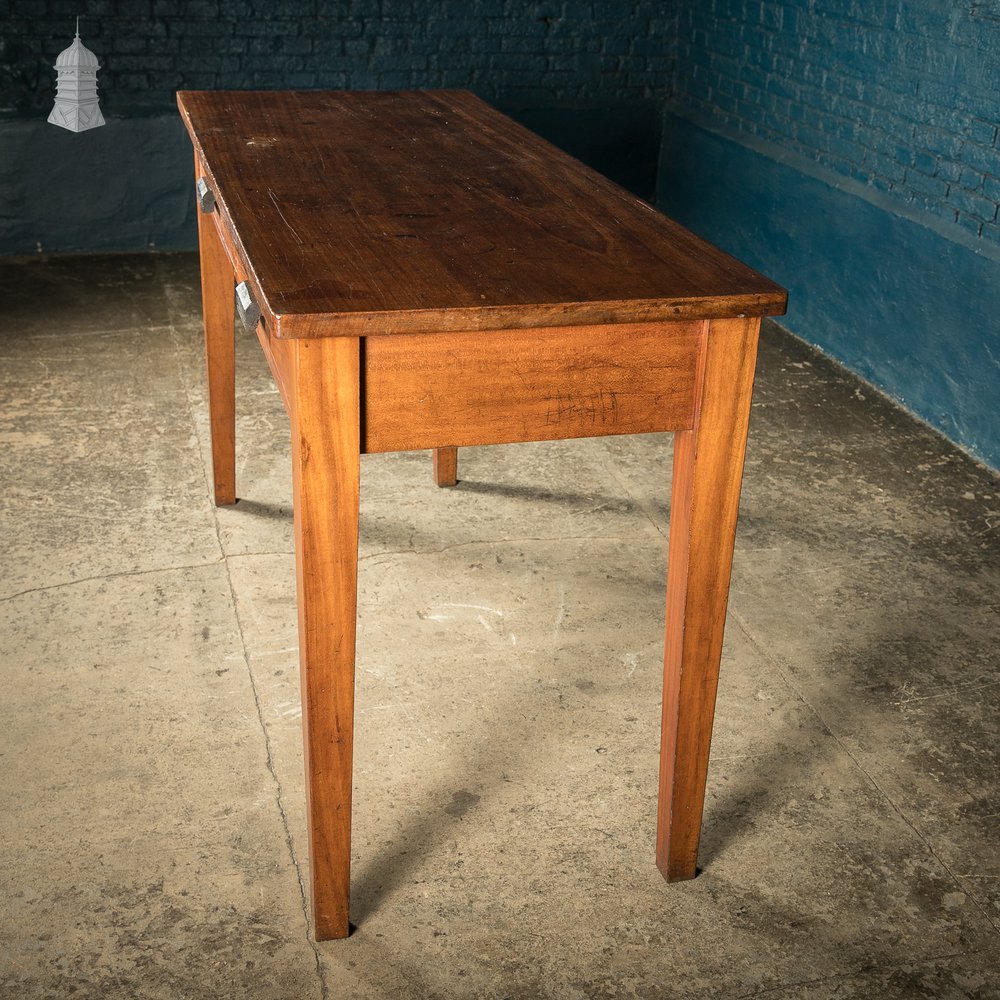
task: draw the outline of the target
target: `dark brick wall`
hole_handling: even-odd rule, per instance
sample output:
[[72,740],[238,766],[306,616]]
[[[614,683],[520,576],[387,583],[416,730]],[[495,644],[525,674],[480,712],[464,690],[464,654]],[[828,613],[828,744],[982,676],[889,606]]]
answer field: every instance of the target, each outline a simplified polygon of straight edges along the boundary
[[887,203],[953,232],[955,239],[1000,246],[1000,150],[997,145],[1000,110],[1000,0],[701,0],[685,3],[679,17],[676,86],[672,105],[679,113],[737,136],[744,135],[801,156],[832,177],[848,178],[888,198]]
[[[664,104],[672,81],[677,0],[593,0],[587,3],[498,0],[275,0],[0,0],[0,254],[193,247],[197,244],[190,176],[190,148],[176,112],[175,90],[185,88],[469,88],[642,198],[653,199]],[[99,92],[107,126],[77,135],[46,124],[55,90],[54,58],[71,42],[78,13],[82,39],[100,58]]]
[[352,0],[330,4],[315,0],[113,0],[10,0],[0,7],[0,113],[47,113],[54,94],[54,57],[72,40],[75,15],[81,15],[81,38],[101,59],[99,85],[104,113],[115,115],[172,110],[176,89],[259,88],[369,88],[458,87],[475,89],[482,97],[507,104],[663,101],[669,93],[673,72],[676,7],[674,0],[595,0],[589,3],[488,0]]

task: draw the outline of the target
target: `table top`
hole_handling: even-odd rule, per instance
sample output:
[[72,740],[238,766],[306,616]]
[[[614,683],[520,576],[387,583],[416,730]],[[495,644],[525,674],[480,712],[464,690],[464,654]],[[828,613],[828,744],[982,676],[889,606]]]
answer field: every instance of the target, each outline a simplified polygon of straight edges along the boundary
[[179,91],[178,105],[220,207],[264,305],[276,321],[273,336],[294,337],[484,330],[778,314],[785,308],[785,291],[467,92]]

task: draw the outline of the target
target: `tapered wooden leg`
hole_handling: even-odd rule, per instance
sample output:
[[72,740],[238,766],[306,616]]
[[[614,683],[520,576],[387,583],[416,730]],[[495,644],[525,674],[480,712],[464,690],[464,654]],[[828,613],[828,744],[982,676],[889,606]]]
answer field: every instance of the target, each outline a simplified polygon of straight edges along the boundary
[[449,487],[457,485],[457,447],[442,447],[433,450],[433,471],[436,484],[440,487]]
[[343,938],[349,934],[352,773],[360,452],[359,341],[353,337],[293,341],[290,351],[292,378],[290,397],[301,685],[310,855],[311,894],[316,940]]
[[758,318],[707,322],[698,365],[694,428],[676,433],[670,519],[663,708],[656,862],[667,881],[687,880],[695,875],[731,569],[759,328]]
[[207,370],[214,494],[216,505],[228,505],[236,502],[235,461],[235,343],[234,314],[235,276],[216,229],[213,214],[198,211],[202,298]]

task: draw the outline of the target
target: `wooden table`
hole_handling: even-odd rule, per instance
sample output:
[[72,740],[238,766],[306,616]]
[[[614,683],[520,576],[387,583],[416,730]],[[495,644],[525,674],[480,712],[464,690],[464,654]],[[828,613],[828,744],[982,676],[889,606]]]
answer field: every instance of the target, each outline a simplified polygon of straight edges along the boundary
[[235,503],[234,287],[240,282],[246,324],[254,329],[290,416],[300,657],[312,901],[317,940],[348,935],[360,454],[433,448],[437,483],[454,485],[459,446],[660,431],[675,432],[667,585],[665,663],[656,861],[668,881],[692,878],[695,873],[760,317],[784,311],[784,291],[465,92],[180,92],[177,101],[195,148],[215,502]]

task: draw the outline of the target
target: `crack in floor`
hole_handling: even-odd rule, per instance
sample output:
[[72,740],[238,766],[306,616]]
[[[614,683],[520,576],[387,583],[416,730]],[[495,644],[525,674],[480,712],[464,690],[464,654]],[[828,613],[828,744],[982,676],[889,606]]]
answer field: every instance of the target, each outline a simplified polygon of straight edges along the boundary
[[[217,507],[212,503],[212,515],[222,563],[225,567],[231,606],[237,628],[242,654],[264,744],[266,768],[273,782],[275,802],[279,814],[287,851],[296,875],[306,931],[306,941],[314,956],[317,977],[320,988],[321,1000],[329,1000],[330,993],[320,951],[314,937],[307,890],[301,864],[295,851],[288,818],[284,805],[284,793],[274,760],[271,742],[264,716],[264,711],[257,683],[254,674],[228,558],[225,553]],[[193,402],[189,407],[189,417],[195,428],[195,438],[205,480],[205,487],[209,494],[212,488],[210,468],[211,464],[206,459],[205,449],[199,430]]]

